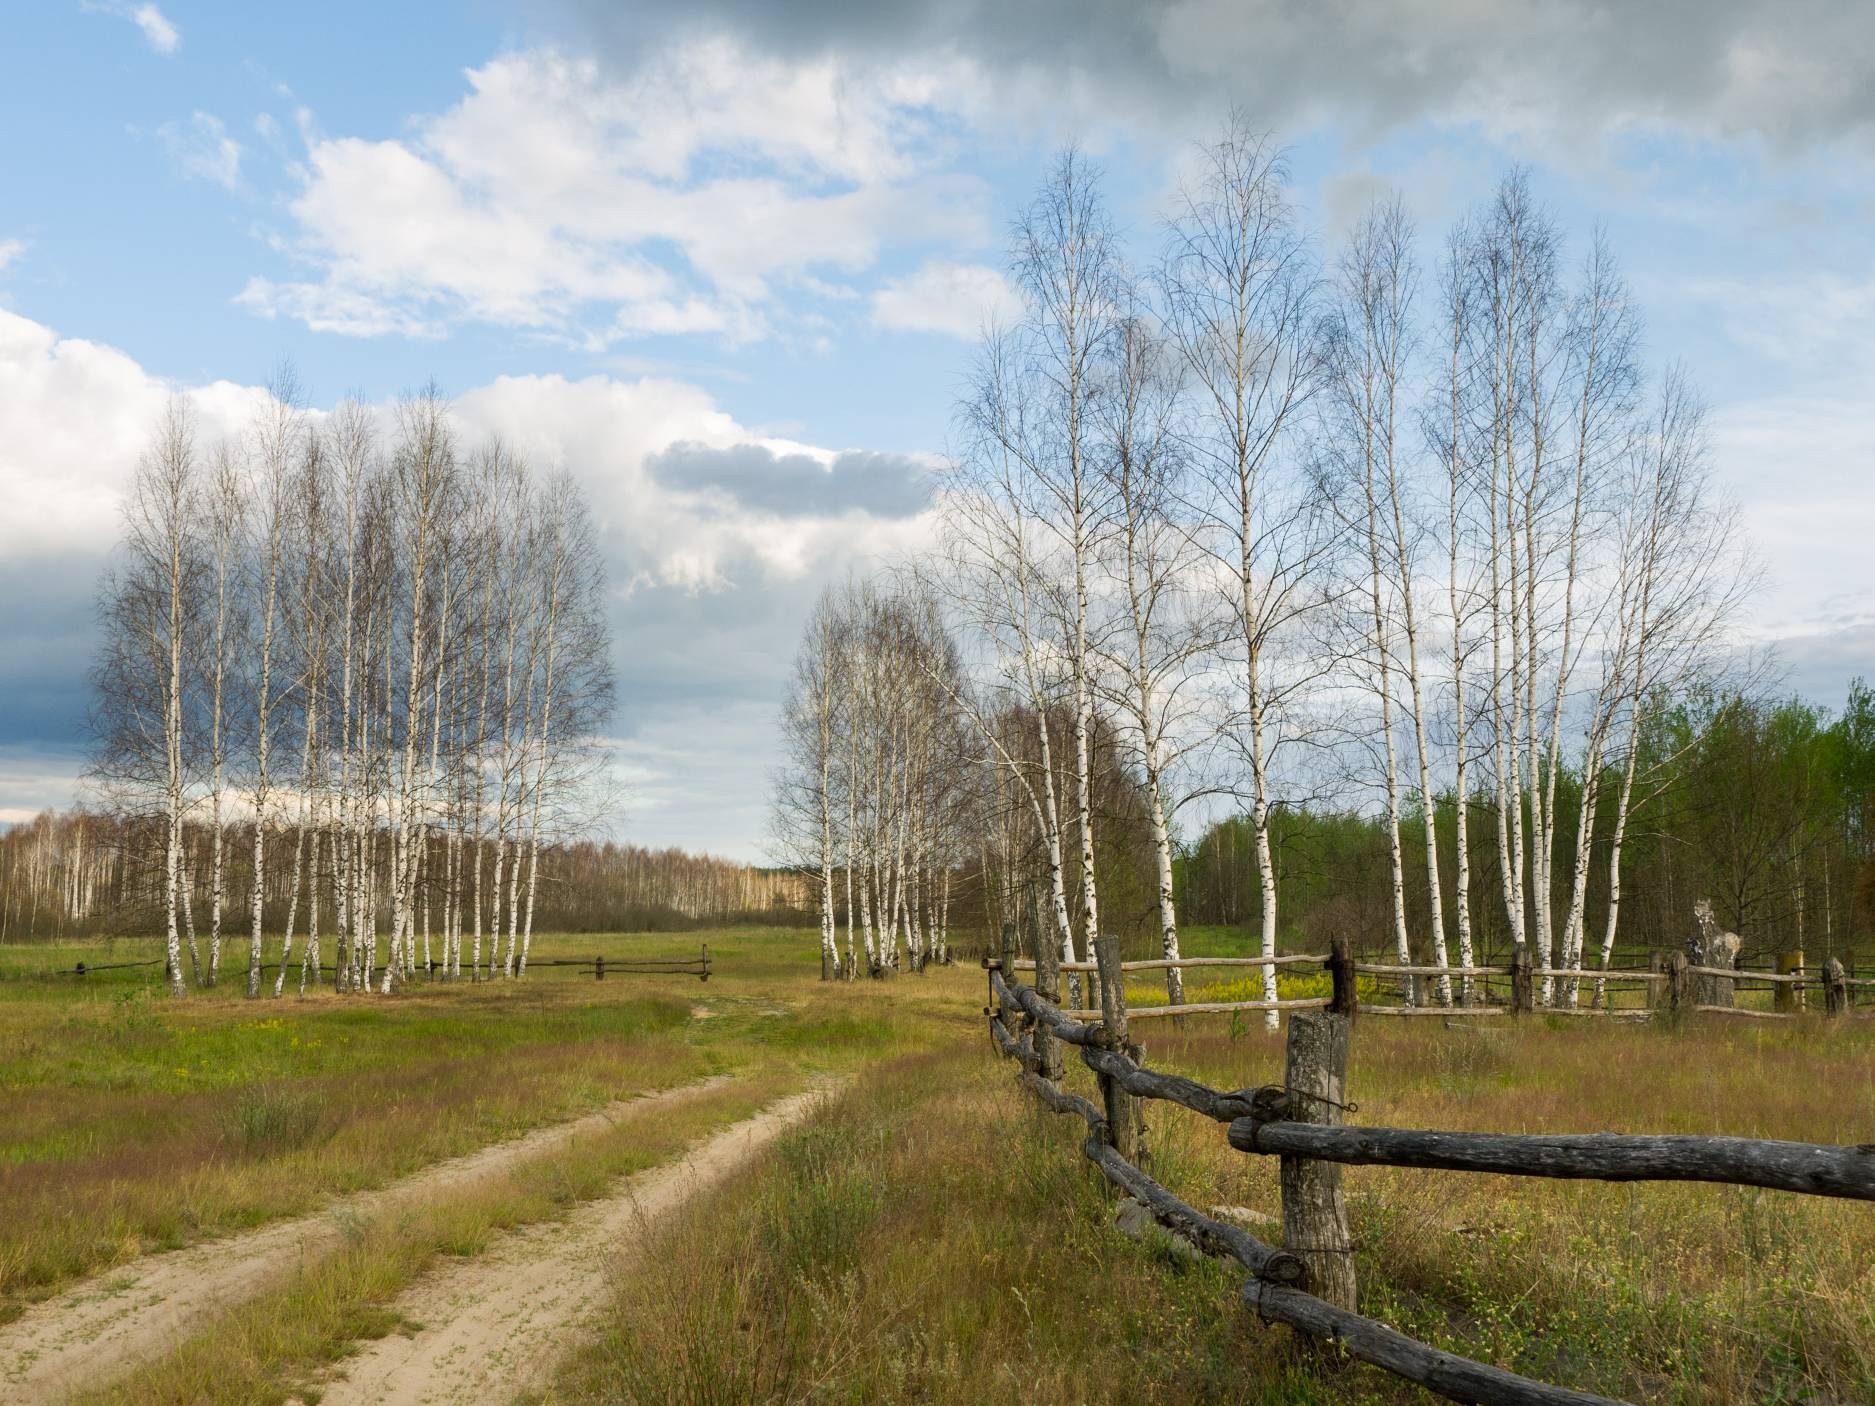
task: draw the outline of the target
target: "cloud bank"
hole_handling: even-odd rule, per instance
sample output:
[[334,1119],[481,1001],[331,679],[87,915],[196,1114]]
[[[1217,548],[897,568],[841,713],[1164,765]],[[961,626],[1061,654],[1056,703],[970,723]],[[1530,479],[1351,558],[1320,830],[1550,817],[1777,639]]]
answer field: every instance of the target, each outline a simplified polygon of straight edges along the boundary
[[561,0],[563,11],[621,61],[663,35],[726,32],[747,36],[765,52],[798,57],[932,55],[969,67],[985,100],[1067,115],[1069,123],[1142,122],[1188,131],[1194,115],[1211,122],[1222,104],[1243,103],[1256,121],[1283,130],[1329,120],[1372,134],[1421,120],[1481,126],[1496,135],[1555,142],[1588,133],[1659,130],[1757,140],[1785,150],[1819,142],[1875,143],[1875,7],[1838,0],[1498,0],[1379,0],[1375,3],[1299,5],[1290,0],[1041,0],[1017,5],[985,0],[820,0],[782,7],[755,0],[660,0],[624,8],[597,0]]

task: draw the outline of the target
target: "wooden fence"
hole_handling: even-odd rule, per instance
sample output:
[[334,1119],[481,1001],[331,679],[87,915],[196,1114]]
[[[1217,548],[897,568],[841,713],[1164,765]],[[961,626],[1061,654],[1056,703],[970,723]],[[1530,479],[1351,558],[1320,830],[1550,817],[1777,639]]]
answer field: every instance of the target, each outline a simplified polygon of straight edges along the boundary
[[694,975],[707,982],[711,973],[711,960],[707,943],[703,944],[698,958],[634,958],[598,956],[593,957],[530,961],[529,967],[577,967],[591,970],[596,980],[604,981],[608,972],[627,974],[665,974]]
[[[712,961],[707,944],[703,944],[697,958],[644,958],[597,955],[592,957],[534,960],[527,963],[531,967],[574,967],[590,971],[596,980],[604,981],[608,972],[629,975],[671,974],[696,976],[706,983],[712,973]],[[140,961],[105,963],[77,963],[75,967],[49,970],[45,975],[82,977],[102,971],[166,965],[166,958]],[[444,964],[432,961],[418,970],[432,981]],[[330,963],[320,963],[319,975],[336,977],[339,969]],[[246,971],[245,963],[227,968],[232,977]],[[261,971],[278,971],[279,962],[262,963]],[[302,969],[304,963],[288,961],[289,971]]]
[[[984,1009],[995,1048],[1020,1064],[1019,1082],[1051,1110],[1082,1117],[1089,1131],[1082,1151],[1112,1184],[1144,1205],[1160,1224],[1206,1253],[1236,1260],[1250,1273],[1242,1298],[1264,1321],[1278,1321],[1455,1401],[1505,1406],[1558,1406],[1608,1402],[1608,1398],[1540,1382],[1421,1343],[1359,1313],[1353,1247],[1341,1185],[1342,1165],[1385,1165],[1558,1178],[1704,1181],[1875,1201],[1875,1145],[1833,1146],[1729,1137],[1592,1135],[1514,1135],[1346,1126],[1346,1069],[1353,1024],[1366,1007],[1355,996],[1361,966],[1341,942],[1327,958],[1334,994],[1290,1016],[1283,1081],[1254,1090],[1220,1091],[1185,1077],[1151,1070],[1130,1034],[1123,975],[1116,938],[1096,940],[1096,962],[1076,965],[1099,976],[1100,1009],[1097,1024],[1059,1006],[1063,964],[1042,951],[1031,986],[1020,982],[1013,924],[1003,932],[1001,959],[986,959],[991,1003]],[[1243,1153],[1278,1157],[1284,1245],[1280,1248],[1192,1208],[1142,1170],[1143,1137],[1139,1100],[1165,1100],[1227,1125],[1228,1144]],[[1063,1046],[1072,1046],[1096,1078],[1101,1101],[1093,1102],[1063,1086]]]
[[[1550,968],[1535,965],[1525,944],[1517,943],[1508,965],[1441,966],[1352,961],[1350,971],[1364,991],[1356,997],[1359,1012],[1387,1017],[1431,1016],[1478,1018],[1524,1014],[1622,1018],[1674,1017],[1692,1011],[1760,1019],[1793,1019],[1811,1009],[1810,992],[1822,997],[1817,1007],[1831,1015],[1853,1014],[1857,992],[1875,988],[1875,979],[1855,978],[1834,956],[1818,967],[1804,967],[1801,953],[1782,954],[1776,971],[1696,965],[1683,953],[1655,952],[1648,968]],[[1331,954],[1291,954],[1272,957],[1211,957],[1122,961],[1117,965],[1122,977],[1140,972],[1218,968],[1328,970]],[[1135,1006],[1128,1015],[1134,1020],[1195,1015],[1322,1009],[1331,1003],[1324,997]],[[1053,969],[1076,976],[1086,974],[1097,991],[1100,982],[1098,962],[1052,960]],[[1735,1003],[1740,991],[1765,988],[1773,994],[1772,1010],[1760,1010]],[[1610,986],[1640,989],[1640,1005],[1616,1005]],[[1091,1006],[1064,1010],[1063,1014],[1085,1021],[1102,1019],[1102,1009]],[[1037,972],[1037,961],[1018,957],[1010,971]]]

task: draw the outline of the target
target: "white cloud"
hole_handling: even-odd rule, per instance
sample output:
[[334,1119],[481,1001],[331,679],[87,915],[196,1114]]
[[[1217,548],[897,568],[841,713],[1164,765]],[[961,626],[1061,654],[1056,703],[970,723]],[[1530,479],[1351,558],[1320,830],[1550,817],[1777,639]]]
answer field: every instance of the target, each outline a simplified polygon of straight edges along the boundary
[[1021,297],[1000,271],[987,266],[931,260],[906,277],[890,281],[872,295],[873,319],[881,326],[905,330],[937,332],[968,339],[978,337],[990,323],[1011,319],[1020,312]]
[[187,122],[168,122],[156,129],[157,138],[172,161],[185,176],[206,180],[231,190],[239,185],[243,146],[229,135],[222,120],[198,109]]
[[136,6],[130,13],[130,17],[142,32],[146,41],[155,52],[167,55],[175,52],[181,42],[179,32],[154,4],[147,3]]
[[[73,552],[90,556],[115,537],[118,497],[170,389],[120,350],[80,339],[65,338],[29,319],[0,308],[0,447],[0,499],[11,507],[0,519],[0,563]],[[222,381],[190,390],[205,434],[230,433],[250,408],[247,393]]]
[[154,3],[131,4],[126,0],[87,0],[82,9],[114,15],[128,20],[137,26],[148,46],[156,53],[167,56],[176,52],[181,42],[180,32]]
[[289,246],[314,272],[305,281],[251,283],[241,298],[251,308],[361,335],[474,320],[548,331],[600,346],[625,335],[709,332],[743,340],[768,331],[778,280],[811,283],[812,269],[852,274],[871,268],[888,239],[979,241],[985,229],[979,183],[945,171],[944,84],[921,68],[762,59],[720,39],[675,45],[624,79],[552,50],[512,53],[469,72],[470,94],[442,115],[416,121],[408,139],[312,138],[292,211],[297,227]]
[[24,240],[13,239],[11,240],[0,240],[0,273],[4,271],[20,259],[28,246]]

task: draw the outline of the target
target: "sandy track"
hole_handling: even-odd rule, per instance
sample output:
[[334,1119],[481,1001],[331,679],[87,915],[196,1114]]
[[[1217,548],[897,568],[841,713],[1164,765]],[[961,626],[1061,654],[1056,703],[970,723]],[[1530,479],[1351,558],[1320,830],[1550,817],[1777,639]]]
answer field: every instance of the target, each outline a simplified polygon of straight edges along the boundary
[[647,1105],[685,1101],[727,1081],[717,1078],[614,1103],[594,1114],[542,1129],[437,1164],[385,1188],[340,1198],[315,1213],[176,1251],[146,1257],[87,1280],[33,1307],[0,1330],[0,1399],[18,1406],[58,1402],[76,1391],[105,1385],[171,1348],[215,1313],[227,1311],[273,1286],[297,1266],[341,1243],[349,1224],[431,1200],[439,1193],[474,1183],[609,1128],[623,1113],[643,1111]]
[[761,1147],[811,1110],[819,1095],[811,1092],[789,1097],[705,1140],[679,1160],[634,1176],[616,1195],[580,1206],[564,1221],[542,1224],[507,1234],[474,1259],[449,1262],[422,1278],[392,1305],[409,1322],[424,1325],[409,1336],[395,1335],[369,1343],[337,1369],[343,1374],[321,1385],[321,1406],[497,1406],[524,1389],[544,1387],[563,1348],[604,1311],[611,1268],[640,1245],[644,1225],[730,1175]]

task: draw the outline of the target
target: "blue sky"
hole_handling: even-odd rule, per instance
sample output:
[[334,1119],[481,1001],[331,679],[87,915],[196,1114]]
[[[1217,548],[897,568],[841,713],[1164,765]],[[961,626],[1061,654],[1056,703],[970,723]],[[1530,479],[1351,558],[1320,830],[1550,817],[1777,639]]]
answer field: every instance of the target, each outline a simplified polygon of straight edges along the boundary
[[615,828],[624,838],[758,854],[776,698],[805,605],[825,580],[921,541],[922,519],[854,472],[852,502],[778,514],[760,499],[686,492],[671,446],[696,442],[783,470],[802,456],[903,478],[941,452],[976,327],[1000,302],[1003,234],[1060,141],[1078,139],[1105,168],[1115,215],[1143,262],[1181,159],[1236,106],[1291,144],[1298,197],[1327,251],[1374,193],[1401,189],[1427,249],[1516,162],[1580,247],[1597,223],[1606,229],[1647,313],[1649,366],[1682,360],[1711,400],[1717,472],[1739,501],[1770,576],[1748,633],[1779,644],[1793,688],[1832,703],[1854,672],[1875,674],[1875,240],[1875,7],[1860,3],[1499,4],[1485,16],[1458,0],[1307,8],[1258,0],[1006,5],[957,0],[878,4],[643,3],[242,6],[173,0],[31,0],[11,8],[0,42],[0,565],[0,820],[70,799],[82,738],[92,589],[114,529],[114,496],[166,391],[195,392],[211,425],[288,356],[318,407],[350,392],[384,400],[435,376],[474,425],[500,430],[580,475],[602,518],[619,596],[620,769],[636,799]]

